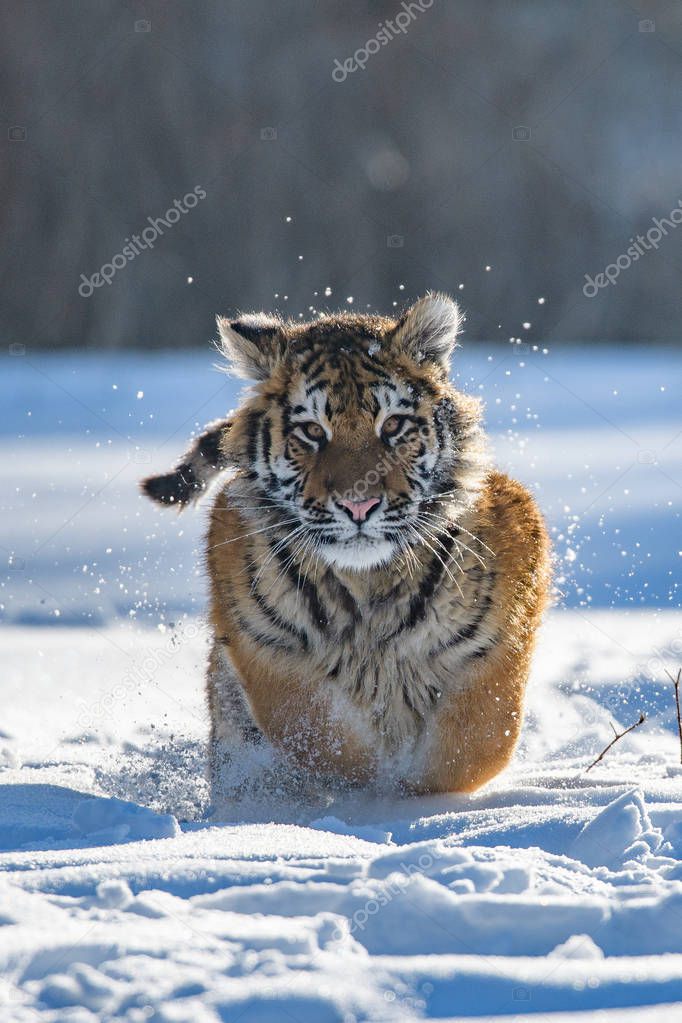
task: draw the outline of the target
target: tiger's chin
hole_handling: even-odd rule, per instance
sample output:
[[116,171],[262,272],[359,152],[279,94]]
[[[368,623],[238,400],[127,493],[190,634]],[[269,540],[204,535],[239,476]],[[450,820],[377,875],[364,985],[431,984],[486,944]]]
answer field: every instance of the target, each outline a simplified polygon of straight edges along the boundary
[[365,571],[385,566],[394,556],[397,550],[396,544],[390,540],[380,539],[361,535],[356,538],[327,545],[321,549],[321,556],[324,561],[333,568],[350,571]]

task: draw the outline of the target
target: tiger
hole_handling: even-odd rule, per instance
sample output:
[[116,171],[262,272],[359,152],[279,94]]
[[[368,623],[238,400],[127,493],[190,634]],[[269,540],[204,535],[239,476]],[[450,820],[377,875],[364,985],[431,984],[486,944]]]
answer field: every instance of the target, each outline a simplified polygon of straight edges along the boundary
[[264,744],[305,775],[375,792],[391,789],[410,795],[472,792],[496,776],[510,761],[519,737],[532,652],[550,588],[550,542],[542,515],[528,489],[493,467],[483,427],[481,400],[455,388],[449,377],[464,314],[448,295],[429,292],[397,318],[344,312],[301,323],[261,312],[218,320],[219,347],[230,372],[252,382],[238,410],[208,425],[172,471],[142,480],[143,493],[161,505],[185,508],[211,489],[216,491],[209,519],[205,557],[210,585],[209,623],[212,640],[206,683],[210,727],[209,770],[212,800],[219,803],[227,767]]

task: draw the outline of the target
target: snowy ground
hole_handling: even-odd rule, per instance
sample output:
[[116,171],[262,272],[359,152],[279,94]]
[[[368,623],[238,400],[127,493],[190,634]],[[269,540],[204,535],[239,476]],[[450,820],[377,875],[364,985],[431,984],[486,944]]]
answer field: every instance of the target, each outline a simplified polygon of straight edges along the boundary
[[[579,1023],[667,1023],[682,1018],[682,779],[671,686],[664,673],[682,664],[679,497],[682,469],[678,398],[682,359],[670,352],[569,352],[559,355],[491,349],[462,359],[463,381],[486,398],[498,459],[534,487],[554,529],[562,596],[547,622],[533,672],[522,744],[513,767],[481,794],[386,804],[357,799],[289,805],[283,800],[239,807],[233,823],[218,827],[205,820],[203,670],[207,642],[201,619],[204,590],[194,565],[202,518],[166,516],[138,500],[132,483],[139,474],[171,464],[193,427],[234,405],[236,386],[208,373],[206,358],[7,358],[0,366],[0,540],[8,568],[2,580],[2,701],[0,721],[0,1021],[5,1022],[245,1023],[488,1018]],[[635,721],[641,709],[648,719],[587,774],[586,768],[619,727]]]

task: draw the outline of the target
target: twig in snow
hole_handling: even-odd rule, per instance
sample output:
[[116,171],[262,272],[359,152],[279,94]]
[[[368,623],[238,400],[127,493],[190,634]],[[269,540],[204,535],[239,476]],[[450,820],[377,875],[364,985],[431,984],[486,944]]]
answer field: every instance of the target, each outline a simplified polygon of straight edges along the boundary
[[640,715],[637,721],[620,733],[618,733],[612,722],[612,727],[616,737],[610,742],[593,762],[586,768],[586,772],[590,770],[603,759],[606,754],[615,744],[618,741],[627,734],[643,724],[646,719],[644,713],[640,712]]
[[680,744],[680,762],[682,765],[682,717],[680,701],[680,687],[682,676],[682,667],[677,671],[677,675],[675,678],[666,668],[666,673],[673,683],[675,691],[675,695],[678,729]]

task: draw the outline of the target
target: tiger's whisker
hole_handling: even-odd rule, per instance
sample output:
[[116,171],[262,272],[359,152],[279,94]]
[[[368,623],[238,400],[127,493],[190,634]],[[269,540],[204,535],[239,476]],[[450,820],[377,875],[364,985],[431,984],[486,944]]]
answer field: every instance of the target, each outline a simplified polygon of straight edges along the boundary
[[298,521],[297,519],[293,518],[283,522],[279,522],[256,530],[233,537],[228,540],[217,543],[207,549],[210,550],[233,543],[239,540],[243,539],[281,527],[284,525]]

